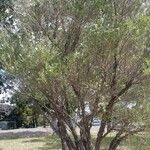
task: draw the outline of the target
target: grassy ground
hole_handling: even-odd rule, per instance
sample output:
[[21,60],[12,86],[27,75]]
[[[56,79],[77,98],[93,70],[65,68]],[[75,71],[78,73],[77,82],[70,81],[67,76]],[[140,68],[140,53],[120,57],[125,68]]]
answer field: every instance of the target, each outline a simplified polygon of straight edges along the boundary
[[27,138],[11,139],[1,139],[0,142],[0,150],[56,150],[60,149],[60,145],[59,144],[58,139],[57,139],[54,137],[38,137],[40,138],[36,137],[37,138],[33,137],[34,138]]
[[[60,150],[60,144],[58,139],[54,136],[51,136],[47,137],[40,137],[24,138],[8,139],[0,139],[0,150]],[[137,135],[139,136],[134,136],[129,138],[128,140],[121,144],[121,145],[118,150],[150,150],[150,136],[148,135]],[[103,142],[103,150],[107,150],[109,148],[106,148],[109,142],[111,141],[112,137],[113,136],[108,136]]]

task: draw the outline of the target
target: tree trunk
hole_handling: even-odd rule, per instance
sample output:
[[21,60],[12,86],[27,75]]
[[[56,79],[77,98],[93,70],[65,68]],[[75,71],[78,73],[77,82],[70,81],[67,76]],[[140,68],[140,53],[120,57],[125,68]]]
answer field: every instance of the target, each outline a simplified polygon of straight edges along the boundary
[[119,139],[117,140],[112,140],[112,142],[111,142],[108,150],[116,150],[118,146],[119,146],[121,141],[123,140]]
[[61,139],[62,150],[71,150],[73,149],[69,149],[65,141],[66,140]]
[[69,147],[67,146],[71,144],[72,143],[69,144],[68,142],[66,143],[65,141],[61,140],[62,150],[93,150],[91,146],[89,148],[89,144],[85,141],[79,141],[77,145],[76,144],[76,148],[73,147]]
[[105,131],[106,122],[107,121],[103,120],[102,119],[101,126],[98,132],[97,137],[95,144],[95,150],[99,150],[100,148],[100,147],[103,137],[104,129]]
[[62,150],[76,150],[75,144],[74,143],[70,137],[67,133],[67,131],[66,127],[63,123],[62,121],[58,121],[59,138],[60,137],[61,138]]

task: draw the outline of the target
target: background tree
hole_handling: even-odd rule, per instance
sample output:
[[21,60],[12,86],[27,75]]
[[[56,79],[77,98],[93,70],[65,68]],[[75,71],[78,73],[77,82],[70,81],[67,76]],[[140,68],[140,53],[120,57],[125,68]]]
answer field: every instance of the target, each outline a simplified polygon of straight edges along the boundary
[[14,107],[15,106],[11,105],[10,98],[13,93],[13,90],[12,90],[14,87],[14,78],[3,69],[1,67],[0,72],[0,120],[1,120],[10,115],[11,112],[13,111]]
[[12,30],[14,26],[14,18],[15,18],[13,5],[13,1],[11,0],[1,0],[0,3],[0,27],[2,27],[8,30],[8,32],[11,28]]
[[16,123],[17,127],[34,128],[38,126],[46,126],[47,122],[46,123],[46,119],[41,111],[41,110],[37,104],[33,101],[30,99],[25,99],[25,97],[20,94],[21,93],[16,92],[11,99],[11,101],[14,105],[15,103],[15,107],[12,113],[11,114],[10,118],[15,119],[13,120],[17,122]]
[[[77,1],[70,0],[69,2],[64,0],[50,1],[44,0],[30,3],[20,2],[15,2],[15,11],[20,22],[18,27],[19,31],[7,36],[5,31],[2,31],[1,41],[8,41],[1,43],[1,50],[3,50],[2,59],[7,68],[16,75],[20,82],[20,90],[23,95],[35,101],[40,107],[49,121],[51,126],[61,140],[62,145],[62,149],[77,150],[97,150],[102,149],[102,143],[108,134],[115,131],[115,135],[111,142],[107,145],[109,150],[115,150],[121,142],[129,136],[143,130],[144,129],[143,122],[147,117],[147,112],[140,116],[141,106],[145,98],[142,91],[146,85],[144,81],[148,75],[145,74],[144,69],[145,61],[148,56],[149,44],[148,46],[150,18],[147,15],[146,6],[143,7],[144,2],[139,0],[120,0],[119,2],[115,0],[110,1],[98,0]],[[92,121],[95,116],[101,118],[101,125],[97,134],[95,142],[93,142],[91,133]],[[80,121],[78,122],[74,121],[75,114],[78,114]],[[79,136],[74,127],[75,123],[80,130]],[[87,103],[90,108],[89,114],[85,110]],[[25,6],[19,9],[21,5]]]

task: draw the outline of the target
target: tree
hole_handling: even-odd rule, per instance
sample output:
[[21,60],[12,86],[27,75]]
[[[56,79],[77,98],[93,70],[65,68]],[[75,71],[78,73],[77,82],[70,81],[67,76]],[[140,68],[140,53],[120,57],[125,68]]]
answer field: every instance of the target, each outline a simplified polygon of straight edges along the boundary
[[13,81],[14,81],[12,77],[5,71],[2,69],[0,69],[0,120],[5,118],[6,116],[10,115],[10,114],[14,108],[14,107],[15,106],[11,105],[10,100],[9,101],[11,94],[12,96]]
[[45,118],[38,105],[36,105],[36,103],[30,99],[24,99],[26,98],[19,93],[17,92],[12,96],[11,101],[14,105],[15,103],[15,107],[14,110],[11,115],[10,118],[15,118],[17,128],[18,127],[23,127],[30,128],[32,127],[43,126],[41,125],[45,126],[46,124],[46,120],[44,120]]
[[12,24],[13,26],[14,20],[13,22],[14,18],[14,12],[12,11],[14,11],[13,7],[13,3],[12,0],[1,0],[0,5],[0,25],[1,27],[5,27],[6,28],[11,26]]
[[[5,31],[2,39],[8,39],[12,42],[3,43],[2,49],[8,50],[3,53],[3,61],[6,67],[19,78],[21,87],[20,91],[25,96],[35,101],[40,107],[49,121],[51,126],[61,140],[62,145],[62,149],[77,150],[97,150],[102,149],[102,143],[104,138],[110,133],[115,131],[116,135],[108,145],[108,150],[115,150],[121,142],[129,136],[141,131],[145,128],[139,119],[143,121],[147,117],[146,112],[141,116],[139,116],[144,96],[141,92],[145,86],[144,81],[148,75],[145,75],[144,68],[145,61],[149,53],[148,49],[149,29],[150,19],[146,12],[146,7],[143,8],[143,1],[137,0],[130,1],[128,0],[113,1],[95,0],[83,0],[77,1],[70,0],[68,4],[65,0],[46,1],[31,2],[30,4],[24,3],[24,7],[18,15],[23,14],[19,19],[21,23],[20,28],[20,32],[14,33],[13,37],[6,37]],[[91,134],[92,120],[96,117],[101,118],[101,124],[96,139],[93,143]],[[80,121],[78,122],[74,121],[74,114],[78,114]],[[86,113],[85,108],[88,103],[90,109],[90,113]],[[80,130],[79,136],[74,127],[75,123]],[[17,39],[18,43],[15,42]]]

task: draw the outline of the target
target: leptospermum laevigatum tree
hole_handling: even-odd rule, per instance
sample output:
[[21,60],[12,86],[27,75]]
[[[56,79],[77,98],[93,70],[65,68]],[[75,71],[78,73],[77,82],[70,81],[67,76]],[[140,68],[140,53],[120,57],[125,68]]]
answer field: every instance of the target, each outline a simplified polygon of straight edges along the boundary
[[[129,136],[144,130],[144,121],[147,115],[142,111],[141,106],[144,99],[143,89],[148,75],[144,73],[145,65],[145,61],[148,57],[148,44],[150,19],[147,12],[148,2],[140,0],[113,0],[109,1],[105,0],[45,0],[41,1],[21,1],[23,2],[15,1],[14,8],[15,13],[17,30],[9,35],[3,30],[1,34],[1,42],[2,59],[5,67],[11,72],[13,72],[20,81],[20,92],[27,97],[35,101],[40,107],[49,121],[52,128],[61,140],[63,150],[99,150],[103,148],[103,141],[112,131],[115,135],[107,146],[107,149],[114,150],[119,146],[121,142]],[[101,119],[101,124],[97,132],[95,139],[93,141],[91,130],[92,126],[92,122],[95,117]],[[75,126],[79,129],[80,133],[77,132]],[[89,111],[85,110],[88,105]]]

